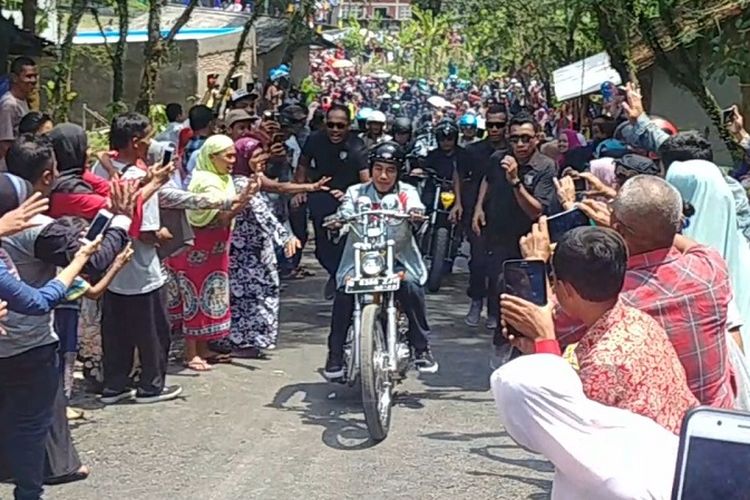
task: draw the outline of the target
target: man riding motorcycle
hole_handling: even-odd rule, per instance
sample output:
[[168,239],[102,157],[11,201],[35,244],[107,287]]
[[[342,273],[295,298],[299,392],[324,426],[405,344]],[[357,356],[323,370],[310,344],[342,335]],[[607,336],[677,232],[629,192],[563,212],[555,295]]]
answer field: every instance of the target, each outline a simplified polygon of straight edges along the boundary
[[478,134],[478,121],[476,116],[471,113],[466,113],[461,118],[459,122],[459,127],[461,131],[461,135],[458,141],[458,146],[465,147],[479,141]]
[[360,138],[364,141],[367,148],[370,148],[379,143],[392,140],[391,136],[385,133],[386,117],[384,113],[380,111],[373,111],[367,118],[367,131],[360,134]]
[[[426,316],[425,296],[423,286],[427,278],[427,272],[412,232],[394,229],[396,267],[404,272],[404,278],[396,297],[409,321],[408,339],[414,352],[414,364],[421,373],[436,373],[439,364],[433,359],[429,346],[430,329]],[[377,209],[383,197],[394,193],[399,199],[402,211],[413,216],[413,221],[423,219],[424,208],[414,187],[398,180],[405,158],[403,150],[395,142],[383,142],[372,148],[369,159],[371,180],[352,186],[348,189],[336,214],[337,218],[343,219],[355,213],[357,200],[362,197],[370,198],[373,208]],[[352,274],[354,267],[354,236],[351,232],[347,238],[345,249],[336,276],[337,291],[334,299],[328,345],[329,350],[324,375],[329,381],[344,377],[344,347],[354,307],[354,297],[344,292],[345,279]]]

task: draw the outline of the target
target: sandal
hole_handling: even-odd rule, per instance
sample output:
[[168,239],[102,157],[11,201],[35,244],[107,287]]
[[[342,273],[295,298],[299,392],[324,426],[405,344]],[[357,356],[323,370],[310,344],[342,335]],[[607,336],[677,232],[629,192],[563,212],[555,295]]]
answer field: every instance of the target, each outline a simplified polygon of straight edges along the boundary
[[217,353],[217,354],[205,357],[205,361],[209,364],[231,364],[232,360],[231,354],[221,354]]
[[266,355],[263,351],[256,347],[250,347],[248,348],[240,349],[233,351],[232,356],[241,359],[253,359],[266,360],[270,358]]
[[188,362],[184,362],[184,367],[190,370],[198,372],[207,372],[212,370],[212,368],[205,360],[201,359],[194,359]]

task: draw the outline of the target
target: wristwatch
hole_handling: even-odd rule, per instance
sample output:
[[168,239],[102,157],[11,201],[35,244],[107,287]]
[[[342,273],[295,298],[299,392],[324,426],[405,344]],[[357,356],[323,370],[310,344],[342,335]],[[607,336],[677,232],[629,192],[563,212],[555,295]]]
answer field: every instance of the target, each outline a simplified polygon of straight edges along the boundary
[[523,182],[519,179],[517,179],[512,183],[512,187],[515,189],[519,189],[521,187],[522,183]]

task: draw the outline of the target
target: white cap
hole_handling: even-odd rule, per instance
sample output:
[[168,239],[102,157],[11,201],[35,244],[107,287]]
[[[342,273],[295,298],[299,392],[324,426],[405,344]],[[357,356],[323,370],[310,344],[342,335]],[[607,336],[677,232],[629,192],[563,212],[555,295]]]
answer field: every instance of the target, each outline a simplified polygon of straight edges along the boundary
[[380,111],[374,111],[368,116],[367,120],[367,124],[372,122],[377,123],[381,123],[385,124],[386,122],[386,117],[384,113]]

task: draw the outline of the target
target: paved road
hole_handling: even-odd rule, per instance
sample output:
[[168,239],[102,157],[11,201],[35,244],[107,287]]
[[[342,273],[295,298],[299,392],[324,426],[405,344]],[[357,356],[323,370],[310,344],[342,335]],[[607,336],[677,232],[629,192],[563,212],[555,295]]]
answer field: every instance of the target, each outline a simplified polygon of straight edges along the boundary
[[[324,360],[330,305],[320,299],[321,277],[293,283],[283,292],[281,345],[269,361],[241,360],[200,375],[175,370],[170,382],[184,385],[183,400],[148,406],[128,404],[104,408],[89,399],[88,420],[76,425],[74,435],[80,454],[93,471],[88,481],[47,489],[47,500],[278,499],[322,499],[345,498],[388,499],[548,499],[553,467],[547,462],[518,448],[499,425],[489,391],[488,334],[484,329],[471,331],[461,322],[467,302],[463,291],[466,275],[452,276],[442,293],[428,297],[429,315],[435,334],[433,348],[440,365],[439,374],[419,376],[412,373],[398,395],[389,437],[378,445],[369,444],[356,390],[327,384],[319,373]],[[10,498],[10,488],[0,485],[0,499]]]

